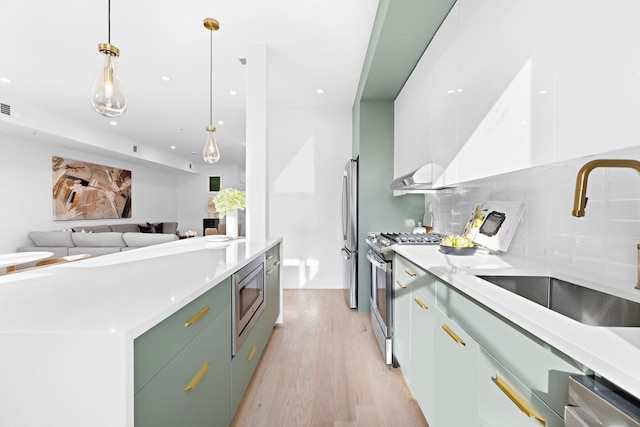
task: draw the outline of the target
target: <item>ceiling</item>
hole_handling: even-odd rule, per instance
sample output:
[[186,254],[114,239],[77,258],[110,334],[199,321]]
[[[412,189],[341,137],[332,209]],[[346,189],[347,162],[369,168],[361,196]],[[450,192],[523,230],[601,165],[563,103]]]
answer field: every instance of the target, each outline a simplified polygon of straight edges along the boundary
[[[89,92],[101,66],[102,55],[97,52],[97,44],[108,41],[107,1],[65,0],[23,0],[4,7],[0,19],[0,78],[9,78],[11,83],[0,82],[0,102],[11,106],[12,118],[0,120],[0,132],[46,135],[57,143],[83,144],[99,134],[120,142],[136,144],[158,155],[203,164],[201,154],[206,137],[205,127],[209,124],[209,82],[210,32],[203,27],[203,18],[212,17],[220,21],[220,30],[213,34],[213,119],[221,155],[220,164],[244,164],[245,146],[245,74],[251,60],[247,53],[251,44],[265,44],[268,52],[268,107],[349,108],[353,106],[378,4],[370,0],[235,0],[217,1],[191,0],[185,3],[165,0],[111,0],[111,41],[121,52],[117,65],[128,103],[128,110],[119,118],[109,119],[94,112],[89,102]],[[239,58],[247,58],[246,66],[241,65]]]

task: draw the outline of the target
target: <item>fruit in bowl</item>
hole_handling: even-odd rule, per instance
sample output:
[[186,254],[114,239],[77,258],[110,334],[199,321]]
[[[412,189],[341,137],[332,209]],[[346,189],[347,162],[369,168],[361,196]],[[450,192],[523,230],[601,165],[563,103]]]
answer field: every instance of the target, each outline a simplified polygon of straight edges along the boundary
[[440,251],[445,254],[456,255],[473,255],[477,249],[471,238],[463,236],[455,235],[453,236],[446,236],[441,240],[440,245]]

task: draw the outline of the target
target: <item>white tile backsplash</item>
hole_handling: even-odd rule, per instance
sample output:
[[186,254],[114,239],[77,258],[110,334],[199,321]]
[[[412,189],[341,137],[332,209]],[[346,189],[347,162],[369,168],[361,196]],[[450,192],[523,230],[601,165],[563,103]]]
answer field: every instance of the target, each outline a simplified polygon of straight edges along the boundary
[[526,205],[524,215],[509,248],[509,252],[548,262],[557,268],[564,266],[578,269],[588,276],[590,272],[606,275],[612,279],[611,285],[627,288],[637,282],[637,245],[640,241],[640,177],[634,170],[617,168],[597,168],[589,174],[587,192],[588,201],[584,217],[576,218],[571,215],[577,172],[583,164],[596,158],[623,158],[640,159],[640,146],[605,154],[481,179],[425,196],[426,203],[432,203],[435,231],[450,234],[460,234],[478,203],[491,200],[525,201]]

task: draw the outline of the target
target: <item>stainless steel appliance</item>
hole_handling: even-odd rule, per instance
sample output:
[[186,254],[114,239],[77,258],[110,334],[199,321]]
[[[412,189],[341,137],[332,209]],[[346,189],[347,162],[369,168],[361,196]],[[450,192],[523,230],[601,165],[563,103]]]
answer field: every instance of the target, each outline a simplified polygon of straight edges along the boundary
[[264,309],[265,279],[264,255],[251,262],[231,276],[233,289],[232,298],[232,308],[233,328],[232,341],[233,355],[235,355],[248,335]]
[[347,303],[350,308],[357,308],[358,304],[357,262],[358,254],[358,227],[357,223],[358,215],[358,159],[352,159],[347,162],[343,173],[342,188],[342,224],[343,246],[341,250],[344,259],[343,268],[345,292],[345,296]]
[[367,241],[368,247],[367,258],[371,264],[371,323],[373,331],[386,364],[391,364],[393,357],[392,341],[393,337],[393,290],[392,279],[393,269],[391,245],[430,245],[439,244],[443,235],[436,233],[368,233]]
[[611,426],[622,427],[640,427],[640,401],[636,398],[603,378],[592,375],[571,375],[569,379],[568,388],[569,406],[565,406],[565,426],[572,427]]

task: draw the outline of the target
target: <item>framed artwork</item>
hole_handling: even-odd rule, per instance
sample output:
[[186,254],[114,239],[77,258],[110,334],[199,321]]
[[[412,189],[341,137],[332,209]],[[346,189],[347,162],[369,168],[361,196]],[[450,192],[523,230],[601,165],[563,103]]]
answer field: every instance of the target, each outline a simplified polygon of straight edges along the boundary
[[216,192],[220,191],[221,180],[220,176],[209,176],[209,192]]
[[53,156],[52,160],[53,186],[52,190],[53,202],[53,214],[54,220],[102,219],[131,218],[131,171],[117,168]]

